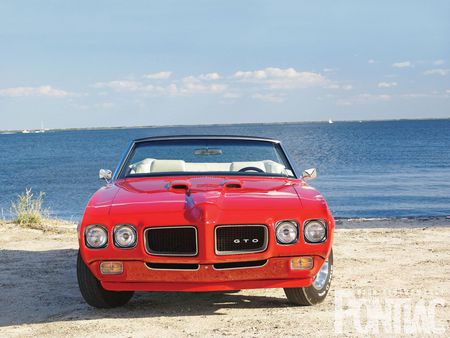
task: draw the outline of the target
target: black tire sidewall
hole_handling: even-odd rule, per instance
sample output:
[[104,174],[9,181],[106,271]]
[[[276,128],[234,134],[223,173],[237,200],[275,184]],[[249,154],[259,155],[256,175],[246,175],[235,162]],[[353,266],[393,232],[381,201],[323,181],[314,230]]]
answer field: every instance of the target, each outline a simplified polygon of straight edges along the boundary
[[311,305],[317,304],[322,302],[326,297],[328,293],[331,283],[333,272],[333,252],[331,249],[328,259],[329,272],[328,273],[327,279],[324,285],[320,290],[316,289],[312,284],[308,287],[303,288],[303,290],[305,297]]
[[109,291],[104,289],[101,284],[92,273],[82,258],[79,251],[77,261],[77,276],[80,292],[86,302],[90,305],[97,308],[111,308],[124,305],[130,300],[133,295],[134,291]]

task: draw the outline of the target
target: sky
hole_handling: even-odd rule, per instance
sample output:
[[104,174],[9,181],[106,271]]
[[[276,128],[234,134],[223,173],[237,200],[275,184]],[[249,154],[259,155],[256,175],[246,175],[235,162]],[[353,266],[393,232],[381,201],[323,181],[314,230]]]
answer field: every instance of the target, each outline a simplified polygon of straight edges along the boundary
[[228,123],[390,119],[407,118],[450,118],[450,1],[345,1],[232,1],[96,1],[0,0],[0,130],[37,129],[44,123],[45,128],[63,128]]

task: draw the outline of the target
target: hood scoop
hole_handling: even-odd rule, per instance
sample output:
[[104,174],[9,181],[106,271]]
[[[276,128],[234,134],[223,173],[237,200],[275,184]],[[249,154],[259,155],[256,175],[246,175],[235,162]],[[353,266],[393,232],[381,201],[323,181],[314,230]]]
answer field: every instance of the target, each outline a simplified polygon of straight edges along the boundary
[[189,181],[185,180],[176,180],[168,183],[167,187],[169,190],[176,191],[184,191],[184,192],[189,190],[191,186],[191,184]]
[[228,179],[230,180],[225,180],[222,184],[225,188],[230,189],[241,189],[242,187],[242,183],[240,180],[234,179]]

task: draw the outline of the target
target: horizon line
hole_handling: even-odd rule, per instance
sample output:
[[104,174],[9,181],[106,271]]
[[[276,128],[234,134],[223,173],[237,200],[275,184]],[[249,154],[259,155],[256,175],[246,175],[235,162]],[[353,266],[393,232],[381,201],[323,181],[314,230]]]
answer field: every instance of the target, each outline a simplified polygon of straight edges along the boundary
[[[439,117],[437,118],[405,118],[383,119],[360,119],[338,120],[318,120],[296,121],[260,122],[223,123],[192,124],[178,124],[156,125],[143,125],[121,126],[97,127],[76,127],[43,129],[46,131],[65,131],[88,130],[105,130],[128,129],[163,128],[195,127],[225,126],[242,125],[272,125],[295,124],[329,123],[332,121],[332,123],[349,122],[355,122],[359,123],[366,122],[412,121],[441,120],[450,120],[450,117]],[[30,131],[38,131],[42,129],[0,129],[0,133],[20,133],[25,130]]]

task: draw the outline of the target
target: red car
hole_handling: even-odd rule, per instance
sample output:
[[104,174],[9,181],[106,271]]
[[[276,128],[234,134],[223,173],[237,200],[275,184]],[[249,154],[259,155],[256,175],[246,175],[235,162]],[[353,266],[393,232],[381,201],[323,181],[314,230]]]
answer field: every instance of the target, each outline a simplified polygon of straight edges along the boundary
[[181,291],[198,292],[219,290],[224,291],[258,288],[284,288],[286,296],[292,304],[311,305],[324,301],[331,282],[333,259],[332,248],[334,220],[322,195],[304,181],[316,176],[314,169],[306,170],[299,176],[278,140],[255,137],[221,136],[169,136],[134,140],[113,174],[110,170],[100,170],[100,177],[106,179],[107,185],[98,190],[89,201],[79,227],[79,252],[77,266],[78,281],[81,293],[88,304],[102,309],[124,305],[131,299],[134,291]]

